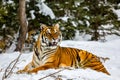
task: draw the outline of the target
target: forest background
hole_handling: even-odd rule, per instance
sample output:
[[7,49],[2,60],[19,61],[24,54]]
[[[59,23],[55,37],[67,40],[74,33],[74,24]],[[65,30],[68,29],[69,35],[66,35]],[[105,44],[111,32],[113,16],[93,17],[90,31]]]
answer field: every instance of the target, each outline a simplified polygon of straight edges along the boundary
[[[60,28],[62,32],[63,40],[67,40],[69,39],[73,40],[76,39],[80,40],[75,36],[77,35],[81,36],[84,40],[96,41],[100,41],[104,42],[107,41],[107,36],[115,36],[119,37],[120,35],[120,16],[115,13],[118,11],[120,12],[120,2],[119,0],[3,0],[1,1],[0,2],[0,39],[1,45],[0,47],[2,52],[3,52],[7,49],[14,43],[16,46],[16,51],[21,51],[24,44],[25,42],[25,47],[28,47],[29,45],[30,49],[31,49],[36,39],[35,36],[39,34],[40,32],[40,26],[41,24],[52,25],[56,23],[58,23],[60,24]],[[23,20],[22,21],[25,22],[26,25],[22,24],[20,20],[23,16]],[[20,15],[21,13],[21,11],[26,13],[22,14],[24,15]],[[20,5],[20,2],[24,1],[23,2],[25,3]],[[23,9],[25,11],[22,11],[22,7]]]

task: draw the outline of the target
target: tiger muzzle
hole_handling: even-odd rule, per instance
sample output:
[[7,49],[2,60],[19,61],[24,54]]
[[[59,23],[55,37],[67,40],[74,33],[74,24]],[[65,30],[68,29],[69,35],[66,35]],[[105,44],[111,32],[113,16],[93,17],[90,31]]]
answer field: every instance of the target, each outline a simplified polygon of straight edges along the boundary
[[57,46],[57,42],[51,42],[50,41],[49,46]]

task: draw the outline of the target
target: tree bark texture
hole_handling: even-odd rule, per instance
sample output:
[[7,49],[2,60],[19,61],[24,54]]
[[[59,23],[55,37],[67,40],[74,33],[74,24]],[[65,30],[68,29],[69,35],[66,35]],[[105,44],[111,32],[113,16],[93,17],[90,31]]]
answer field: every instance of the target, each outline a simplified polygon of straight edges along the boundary
[[19,16],[20,26],[19,34],[18,43],[17,43],[15,51],[22,51],[22,49],[24,45],[26,37],[27,29],[27,22],[26,15],[25,11],[26,13],[26,8],[25,4],[26,2],[25,1],[27,0],[19,0],[19,14],[18,12]]

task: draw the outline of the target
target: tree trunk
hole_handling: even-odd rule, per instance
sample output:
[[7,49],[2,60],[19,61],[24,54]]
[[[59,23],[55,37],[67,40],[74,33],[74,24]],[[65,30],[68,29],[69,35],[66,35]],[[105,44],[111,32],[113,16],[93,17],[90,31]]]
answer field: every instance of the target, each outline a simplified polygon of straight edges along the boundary
[[98,41],[100,36],[98,30],[98,25],[94,25],[93,28],[94,31],[92,36],[91,39],[93,41]]
[[19,34],[18,43],[17,43],[15,51],[22,51],[22,49],[24,45],[26,37],[27,29],[27,22],[26,15],[25,11],[26,11],[25,5],[26,1],[25,3],[26,0],[19,0],[19,11],[18,15],[19,13],[20,26]]

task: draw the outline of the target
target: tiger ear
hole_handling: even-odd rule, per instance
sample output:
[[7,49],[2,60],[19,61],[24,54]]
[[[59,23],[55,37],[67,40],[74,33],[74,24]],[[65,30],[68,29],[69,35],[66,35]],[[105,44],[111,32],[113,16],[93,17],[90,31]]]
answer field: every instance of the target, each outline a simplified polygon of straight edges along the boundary
[[40,27],[40,29],[41,31],[47,28],[48,27],[44,24],[43,23]]
[[59,29],[59,24],[58,23],[53,26],[58,29]]

